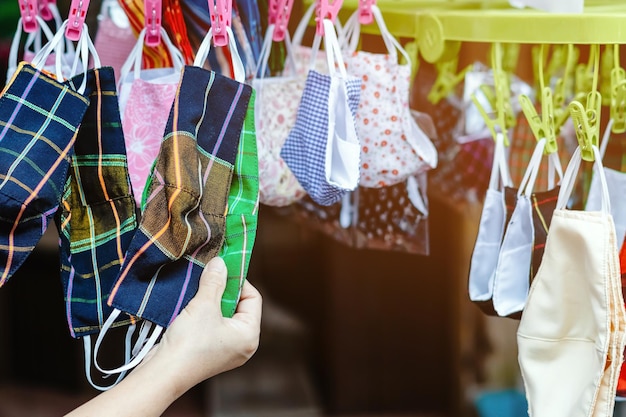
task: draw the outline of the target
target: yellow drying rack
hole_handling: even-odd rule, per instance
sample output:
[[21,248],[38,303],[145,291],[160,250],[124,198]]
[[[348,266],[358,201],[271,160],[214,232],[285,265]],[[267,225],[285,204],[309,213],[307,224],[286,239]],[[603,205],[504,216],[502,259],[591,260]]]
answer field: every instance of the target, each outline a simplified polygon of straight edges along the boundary
[[[411,38],[418,44],[420,55],[428,62],[432,63],[454,57],[458,52],[461,42],[543,44],[626,44],[626,2],[620,4],[609,0],[586,0],[584,12],[579,14],[559,14],[530,9],[518,9],[511,6],[507,1],[435,0],[378,0],[377,4],[383,12],[388,29],[397,37]],[[358,0],[345,0],[339,16],[345,17],[358,7]],[[377,25],[368,25],[361,28],[364,33],[377,33]]]

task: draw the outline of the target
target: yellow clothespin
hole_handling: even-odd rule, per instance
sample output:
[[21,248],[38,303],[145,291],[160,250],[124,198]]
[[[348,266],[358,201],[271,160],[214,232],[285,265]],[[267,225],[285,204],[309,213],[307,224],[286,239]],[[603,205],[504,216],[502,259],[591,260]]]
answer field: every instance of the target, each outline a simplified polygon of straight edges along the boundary
[[520,53],[521,45],[517,43],[506,43],[502,45],[502,65],[501,63],[502,70],[509,74],[513,74],[516,73]]
[[444,62],[437,62],[436,66],[438,73],[437,77],[427,97],[428,100],[433,104],[437,104],[442,99],[448,96],[460,82],[464,79],[467,72],[472,66],[470,65],[457,74],[455,72],[457,67],[458,59],[454,59]]
[[509,142],[507,129],[515,125],[515,116],[512,109],[510,95],[510,89],[508,75],[502,69],[502,51],[501,44],[497,43],[492,46],[492,69],[494,81],[494,88],[495,92],[493,92],[485,86],[481,86],[481,90],[490,102],[495,117],[490,117],[473,93],[471,98],[481,114],[495,141],[498,133],[502,134],[505,146],[509,146]]
[[[556,137],[554,122],[554,112],[552,92],[550,86],[545,86],[544,81],[543,60],[538,60],[540,67],[536,69],[541,92],[542,116],[539,116],[533,103],[527,95],[520,95],[519,98],[522,110],[537,141],[545,138],[546,142],[544,150],[544,154],[548,154],[556,152],[558,148]],[[543,56],[544,46],[541,45],[539,54]]]
[[552,94],[550,87],[544,87],[542,91],[542,115],[540,118],[533,103],[527,95],[520,95],[519,98],[522,110],[537,141],[543,138],[547,139],[543,154],[555,153],[558,149],[554,124],[554,120]]
[[611,81],[610,98],[610,116],[613,121],[612,132],[615,133],[621,133],[626,132],[626,71],[620,66],[619,49],[619,45],[615,43],[613,56],[614,60],[614,65],[610,77]]
[[594,152],[591,146],[599,146],[600,122],[602,98],[598,89],[599,55],[599,45],[592,45],[590,51],[590,62],[592,58],[595,65],[593,66],[592,89],[587,95],[586,106],[583,106],[581,102],[577,100],[572,101],[568,106],[575,128],[575,132],[581,151],[582,159],[591,162],[595,160]]
[[611,74],[614,67],[614,49],[607,45],[604,49],[601,55],[600,68],[600,92],[602,96],[602,105],[606,106],[610,105],[611,97]]
[[567,44],[567,56],[563,76],[556,81],[553,99],[555,123],[555,131],[559,132],[561,128],[569,117],[569,112],[566,105],[566,98],[573,94],[572,89],[574,82],[574,74],[580,53],[580,49],[571,44]]
[[[596,59],[596,54],[599,55],[599,51],[597,51],[598,45],[592,45],[590,48],[589,59],[587,64],[582,63],[577,65],[575,76],[575,100],[582,101],[591,90],[592,92],[592,87],[594,76],[599,65],[599,59]],[[596,60],[598,65],[593,66]]]

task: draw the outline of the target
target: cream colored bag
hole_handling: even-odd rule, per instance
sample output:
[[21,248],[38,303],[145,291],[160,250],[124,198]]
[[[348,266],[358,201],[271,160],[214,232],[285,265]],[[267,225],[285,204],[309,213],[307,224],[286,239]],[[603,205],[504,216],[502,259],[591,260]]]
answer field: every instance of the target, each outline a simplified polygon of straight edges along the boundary
[[517,335],[520,364],[531,417],[569,417],[612,416],[615,397],[615,389],[625,344],[624,333],[626,315],[621,292],[618,255],[613,219],[610,214],[610,203],[599,150],[593,147],[602,189],[602,210],[592,212],[565,210],[581,160],[580,148],[576,150],[567,168],[548,235],[543,260],[531,287]]

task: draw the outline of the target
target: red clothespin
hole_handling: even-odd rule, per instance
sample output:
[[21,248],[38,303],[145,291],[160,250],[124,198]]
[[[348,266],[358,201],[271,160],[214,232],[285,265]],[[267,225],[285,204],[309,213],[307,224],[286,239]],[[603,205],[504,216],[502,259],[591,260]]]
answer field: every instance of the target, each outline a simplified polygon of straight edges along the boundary
[[90,1],[91,0],[72,0],[69,13],[67,26],[65,34],[66,38],[73,41],[78,41],[81,35]]
[[215,46],[224,46],[228,45],[228,37],[227,28],[231,27],[232,9],[232,0],[209,0],[209,11],[210,15],[213,40]]
[[334,22],[342,5],[343,0],[334,0],[332,4],[329,3],[329,0],[318,0],[317,10],[316,25],[316,31],[317,35],[322,36],[324,35],[323,20],[328,19]]
[[276,9],[269,18],[274,20],[269,22],[275,25],[272,39],[276,42],[280,42],[284,40],[288,29],[288,25],[290,17],[294,2],[294,0],[274,0],[275,5]]
[[39,13],[42,18],[46,21],[51,21],[54,17],[49,5],[52,4],[56,4],[56,0],[39,0]]
[[144,22],[146,30],[144,43],[148,46],[155,47],[159,45],[161,41],[161,32],[162,10],[162,0],[144,0]]
[[31,33],[36,31],[39,27],[36,18],[38,14],[38,7],[37,0],[19,0],[19,6],[22,22],[24,32]]
[[360,24],[367,25],[373,22],[374,17],[371,8],[376,4],[376,0],[359,0],[358,5],[358,15]]

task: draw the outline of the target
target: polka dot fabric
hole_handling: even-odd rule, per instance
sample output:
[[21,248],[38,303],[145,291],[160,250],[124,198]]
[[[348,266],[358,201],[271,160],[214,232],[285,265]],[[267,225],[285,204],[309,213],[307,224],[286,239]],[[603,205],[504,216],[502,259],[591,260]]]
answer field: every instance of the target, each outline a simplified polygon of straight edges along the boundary
[[[361,51],[346,52],[344,56],[348,74],[362,78],[361,97],[355,120],[358,135],[361,142],[361,169],[360,186],[375,188],[398,184],[409,177],[432,169],[437,163],[437,152],[431,141],[411,117],[409,105],[411,64],[398,64],[396,47],[407,59],[406,53],[385,28],[379,9],[375,15],[384,40],[389,47],[388,53],[384,54]],[[349,20],[346,27],[356,23]]]

